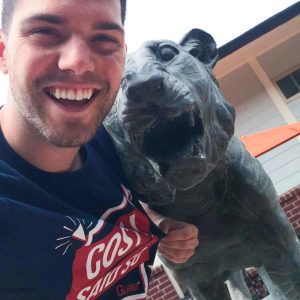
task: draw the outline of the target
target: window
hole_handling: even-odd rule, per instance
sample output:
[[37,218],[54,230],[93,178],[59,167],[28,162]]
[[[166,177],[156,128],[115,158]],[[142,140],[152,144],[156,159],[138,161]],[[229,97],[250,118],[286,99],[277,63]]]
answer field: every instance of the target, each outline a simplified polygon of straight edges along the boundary
[[300,92],[300,69],[299,69],[295,71],[286,76],[281,79],[277,81],[277,84],[280,89],[284,95],[287,99],[295,95]]

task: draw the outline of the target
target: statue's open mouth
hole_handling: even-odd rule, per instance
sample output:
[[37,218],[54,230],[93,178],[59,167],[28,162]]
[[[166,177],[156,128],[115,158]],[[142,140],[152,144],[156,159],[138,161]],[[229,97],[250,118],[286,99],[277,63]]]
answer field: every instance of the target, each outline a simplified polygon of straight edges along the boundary
[[168,163],[175,160],[188,157],[199,156],[203,154],[202,149],[202,139],[204,130],[202,121],[199,116],[191,112],[185,113],[174,119],[169,119],[158,121],[153,128],[149,128],[145,131],[143,141],[142,149],[145,155],[150,159],[158,163],[160,167],[161,174],[167,173],[168,167]]

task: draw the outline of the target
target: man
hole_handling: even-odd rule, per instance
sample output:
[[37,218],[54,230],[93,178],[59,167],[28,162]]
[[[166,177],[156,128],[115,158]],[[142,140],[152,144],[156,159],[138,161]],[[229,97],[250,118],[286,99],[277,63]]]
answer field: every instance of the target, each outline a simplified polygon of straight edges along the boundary
[[[112,105],[118,90],[125,61],[126,51],[123,26],[125,16],[126,0],[4,0],[3,5],[0,47],[0,70],[9,76],[9,90],[6,103],[0,112],[0,239],[1,243],[0,258],[0,299],[82,299],[145,299],[151,267],[161,232],[146,216],[134,195],[129,189],[109,138],[101,124]],[[185,262],[193,253],[198,243],[197,232],[194,226],[159,216],[149,210],[153,218],[167,234],[160,243],[159,250],[166,258],[178,263]]]

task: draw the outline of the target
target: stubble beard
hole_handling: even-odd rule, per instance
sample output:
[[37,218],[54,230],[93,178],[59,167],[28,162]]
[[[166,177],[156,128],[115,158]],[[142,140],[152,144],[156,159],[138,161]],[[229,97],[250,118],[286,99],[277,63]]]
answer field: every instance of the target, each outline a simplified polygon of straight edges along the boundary
[[[29,127],[36,132],[37,135],[47,143],[57,147],[79,147],[88,142],[93,138],[106,116],[109,112],[116,98],[118,91],[113,91],[110,94],[110,85],[106,82],[102,83],[102,89],[99,95],[96,97],[100,98],[92,101],[98,101],[97,111],[94,115],[92,120],[88,125],[82,126],[76,118],[64,124],[64,128],[55,128],[55,124],[49,124],[45,121],[47,118],[47,112],[43,107],[39,97],[47,97],[46,95],[41,93],[41,88],[33,88],[30,90],[18,82],[18,79],[13,77],[10,82],[11,86],[12,95],[16,104],[17,109]],[[39,86],[39,83],[32,85],[35,86]]]

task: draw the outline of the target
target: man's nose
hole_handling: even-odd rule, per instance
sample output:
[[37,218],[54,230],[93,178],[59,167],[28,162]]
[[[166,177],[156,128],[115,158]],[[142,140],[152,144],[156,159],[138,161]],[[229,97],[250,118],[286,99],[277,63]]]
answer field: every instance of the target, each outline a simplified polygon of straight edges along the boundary
[[87,72],[91,72],[95,71],[95,63],[93,58],[93,54],[87,43],[83,39],[77,38],[71,38],[64,46],[60,54],[58,65],[59,69],[65,71],[72,71],[76,75],[81,75]]

